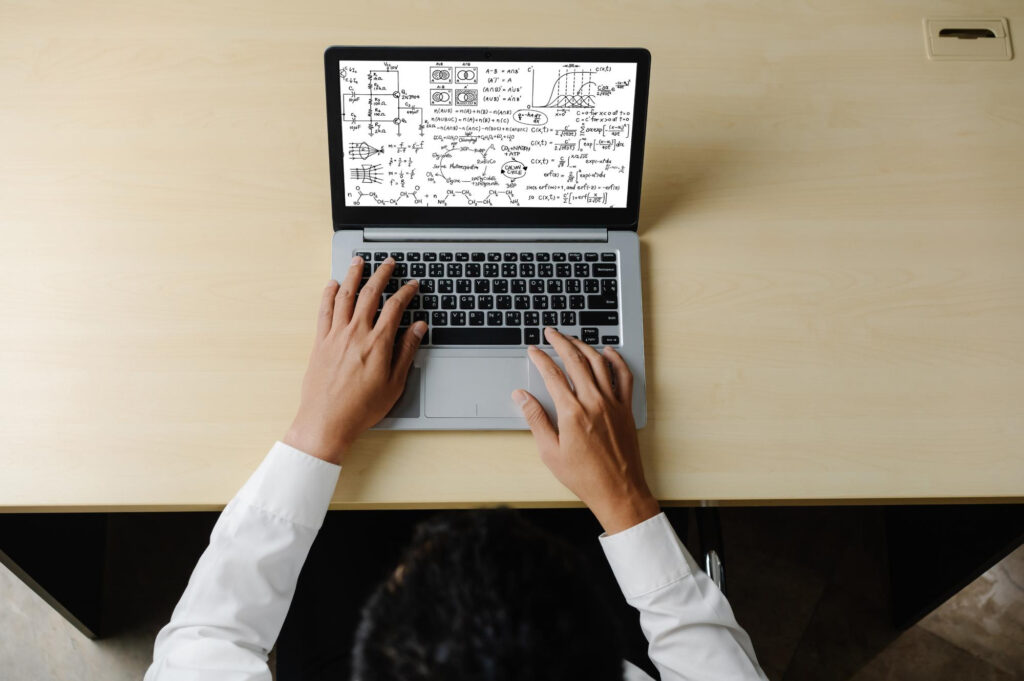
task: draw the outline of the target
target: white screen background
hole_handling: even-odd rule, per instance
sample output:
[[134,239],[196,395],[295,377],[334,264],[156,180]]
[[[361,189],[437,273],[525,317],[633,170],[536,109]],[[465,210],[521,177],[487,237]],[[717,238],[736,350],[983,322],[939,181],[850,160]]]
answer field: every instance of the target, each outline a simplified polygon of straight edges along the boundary
[[626,208],[636,79],[636,63],[343,61],[339,62],[346,206],[456,207],[565,207]]

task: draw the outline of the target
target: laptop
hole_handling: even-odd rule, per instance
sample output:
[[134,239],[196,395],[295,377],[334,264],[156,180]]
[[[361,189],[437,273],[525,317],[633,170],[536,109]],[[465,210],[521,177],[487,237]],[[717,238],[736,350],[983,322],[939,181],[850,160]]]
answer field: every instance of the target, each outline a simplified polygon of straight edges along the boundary
[[403,316],[401,332],[418,319],[428,322],[428,331],[414,360],[403,395],[377,429],[527,429],[527,424],[509,394],[519,387],[534,393],[554,420],[554,404],[526,353],[528,345],[538,346],[562,364],[544,338],[543,327],[551,326],[596,347],[614,346],[634,373],[633,413],[638,428],[646,424],[644,345],[639,248],[637,234],[650,64],[650,52],[640,49],[335,46],[325,50],[325,64],[333,226],[332,277],[341,281],[354,254],[364,257],[364,280],[390,255],[398,264],[380,304],[406,280],[419,279],[419,292]]

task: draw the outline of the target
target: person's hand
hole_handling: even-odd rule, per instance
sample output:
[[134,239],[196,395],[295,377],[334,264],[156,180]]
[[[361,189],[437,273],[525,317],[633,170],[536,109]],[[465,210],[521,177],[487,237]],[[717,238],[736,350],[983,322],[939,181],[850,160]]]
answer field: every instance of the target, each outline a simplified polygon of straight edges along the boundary
[[413,280],[403,286],[387,300],[376,323],[374,317],[380,297],[394,269],[394,259],[385,260],[357,295],[364,262],[357,255],[340,285],[332,280],[325,289],[319,313],[315,341],[303,383],[299,411],[282,442],[332,463],[340,464],[347,450],[358,436],[383,418],[401,395],[414,355],[427,328],[426,322],[419,321],[409,327],[396,346],[395,339],[402,313],[417,292],[418,282]]
[[612,348],[606,347],[602,353],[577,339],[569,338],[550,327],[545,329],[545,336],[562,360],[572,384],[553,360],[536,346],[528,347],[529,357],[539,371],[556,406],[558,429],[553,426],[538,400],[525,390],[514,390],[512,397],[522,410],[538,445],[541,459],[559,481],[589,507],[608,534],[622,531],[658,514],[660,510],[644,479],[635,425],[632,413],[632,375],[621,356]]

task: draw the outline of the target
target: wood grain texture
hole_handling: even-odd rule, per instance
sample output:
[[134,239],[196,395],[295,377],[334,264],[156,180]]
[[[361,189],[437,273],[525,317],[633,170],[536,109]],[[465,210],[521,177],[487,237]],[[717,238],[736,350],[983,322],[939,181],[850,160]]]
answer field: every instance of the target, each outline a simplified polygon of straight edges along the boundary
[[[667,502],[1024,498],[1024,69],[1020,61],[931,63],[924,57],[923,16],[1007,16],[1013,32],[1024,25],[1021,3],[949,1],[627,2],[232,2],[0,2],[0,418],[0,509],[213,509],[226,503],[292,419],[321,287],[329,276],[330,212],[321,54],[331,44],[619,45],[648,47],[654,55],[641,219],[651,423],[640,436],[653,488]],[[570,504],[571,498],[540,465],[527,433],[369,433],[350,458],[335,496],[335,507]]]

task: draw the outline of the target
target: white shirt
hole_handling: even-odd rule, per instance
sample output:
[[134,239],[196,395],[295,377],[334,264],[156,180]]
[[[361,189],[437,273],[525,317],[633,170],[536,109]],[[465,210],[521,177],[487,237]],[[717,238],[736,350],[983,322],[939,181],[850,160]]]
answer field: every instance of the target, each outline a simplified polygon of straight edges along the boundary
[[[299,573],[326,514],[341,468],[277,442],[259,467],[222,512],[212,532],[209,545],[199,561],[169,623],[157,634],[153,661],[144,681],[270,681],[267,656],[278,636],[296,588]],[[649,655],[664,681],[683,679],[720,680],[765,679],[747,634],[737,623],[725,596],[697,566],[662,513],[625,531],[600,537],[601,545],[627,601],[640,612],[640,624],[649,643]],[[648,674],[626,662],[625,681],[650,680]]]

